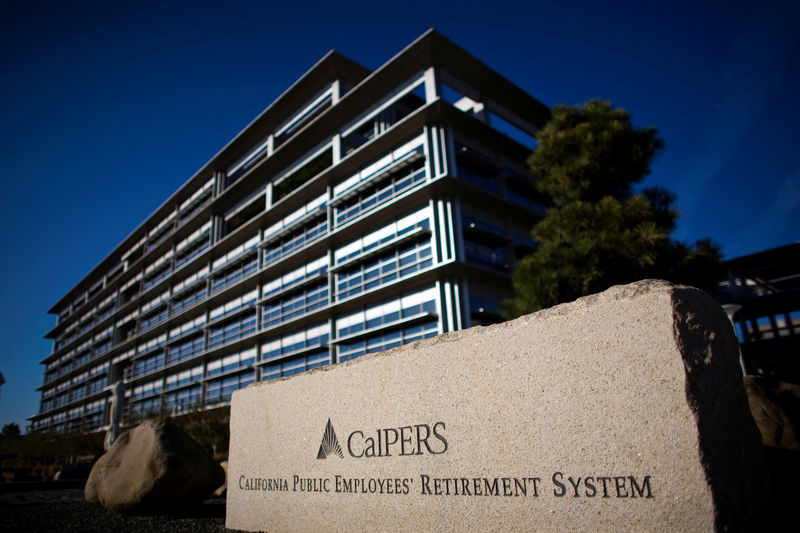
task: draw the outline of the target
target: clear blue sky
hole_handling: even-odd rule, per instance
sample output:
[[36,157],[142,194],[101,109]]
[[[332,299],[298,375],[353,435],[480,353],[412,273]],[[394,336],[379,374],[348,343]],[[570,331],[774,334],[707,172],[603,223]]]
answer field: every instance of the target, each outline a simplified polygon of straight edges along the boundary
[[727,258],[797,241],[800,237],[800,103],[800,4],[794,0],[749,2],[529,2],[311,2],[155,2],[57,2],[0,0],[0,248],[4,257],[0,265],[0,370],[8,382],[0,388],[0,426],[14,420],[25,428],[25,418],[37,412],[43,359],[52,348],[42,337],[56,322],[45,312],[179,186],[275,98],[331,48],[370,68],[378,67],[432,26],[547,105],[583,103],[591,98],[604,98],[632,112],[635,125],[657,127],[666,143],[645,185],[663,185],[676,193],[683,216],[675,237],[688,242],[708,236],[721,245]]

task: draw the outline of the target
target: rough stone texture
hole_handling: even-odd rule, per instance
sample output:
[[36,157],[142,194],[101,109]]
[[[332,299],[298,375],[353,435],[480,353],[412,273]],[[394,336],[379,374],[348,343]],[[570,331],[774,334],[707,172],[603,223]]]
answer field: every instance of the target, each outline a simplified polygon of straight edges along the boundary
[[[235,393],[232,401],[226,527],[250,531],[443,530],[566,531],[748,531],[764,524],[770,498],[759,434],[748,408],[739,367],[737,343],[725,314],[705,293],[650,280],[620,287],[499,325],[453,333],[285,379],[254,385]],[[358,458],[378,429],[394,428],[401,440],[408,436],[414,454],[402,455],[399,441],[390,448],[391,456]],[[426,424],[448,442],[431,436],[426,446],[415,440]],[[384,431],[383,446],[394,435]]]
[[94,463],[90,461],[82,461],[84,462],[68,463],[64,464],[60,470],[54,475],[54,480],[87,480]]
[[781,382],[754,376],[744,376],[744,382],[750,408],[763,440],[766,462],[776,509],[775,523],[797,523],[797,496],[796,480],[800,478],[800,444],[798,428],[800,428],[800,387],[794,384]]
[[100,458],[92,469],[85,488],[86,501],[98,502],[113,511],[121,513],[144,513],[174,509],[200,502],[224,482],[224,471],[200,445],[170,421],[160,422],[148,420],[117,438],[109,451]]
[[764,445],[789,450],[800,450],[800,443],[798,431],[798,417],[800,417],[800,386],[788,383],[778,382],[773,382],[754,376],[744,376],[744,383],[748,398],[750,409],[761,434]]
[[219,462],[221,468],[222,468],[225,475],[223,482],[213,493],[214,496],[220,496],[224,495],[227,488],[227,483],[228,461],[226,460]]

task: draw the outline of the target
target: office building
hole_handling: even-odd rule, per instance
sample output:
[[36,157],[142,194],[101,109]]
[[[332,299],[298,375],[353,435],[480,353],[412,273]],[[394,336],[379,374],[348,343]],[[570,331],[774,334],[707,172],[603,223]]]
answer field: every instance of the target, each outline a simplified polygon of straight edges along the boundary
[[510,274],[516,258],[534,248],[528,232],[543,213],[524,163],[533,145],[532,133],[546,121],[549,109],[432,29],[374,72],[333,51],[326,55],[207,163],[52,307],[58,323],[45,337],[53,340],[53,351],[45,359],[40,412],[31,418],[32,430],[63,432],[100,430],[108,426],[111,392],[121,379],[125,386],[125,416],[130,423],[153,412],[178,413],[227,403],[233,391],[254,382],[281,377],[454,330],[498,321],[498,303],[510,294]]
[[714,293],[715,298],[723,306],[732,322],[740,344],[741,365],[745,374],[760,376],[778,381],[800,384],[800,242],[790,244],[727,260],[722,265],[725,273]]

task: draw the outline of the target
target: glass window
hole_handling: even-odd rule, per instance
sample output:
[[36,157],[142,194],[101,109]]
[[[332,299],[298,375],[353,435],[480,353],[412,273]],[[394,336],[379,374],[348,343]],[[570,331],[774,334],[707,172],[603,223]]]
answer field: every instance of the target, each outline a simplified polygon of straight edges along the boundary
[[175,265],[176,269],[184,265],[210,248],[210,242],[207,237],[203,240],[196,241],[182,250],[180,254],[176,256]]
[[342,136],[342,152],[346,155],[357,149],[370,140],[384,133],[405,117],[425,105],[426,101],[425,83],[418,78],[386,98],[382,102],[368,118],[360,119],[356,125],[346,128]]
[[202,401],[202,386],[198,386],[188,387],[175,392],[169,393],[165,396],[165,409],[169,412],[175,414],[185,412],[200,406]]
[[341,317],[336,320],[336,330],[337,338],[341,338],[356,334],[363,331],[377,328],[397,323],[404,319],[421,316],[427,314],[436,315],[436,289],[432,287],[427,289],[413,293],[376,305],[355,313]]
[[168,390],[180,387],[188,384],[200,382],[203,377],[203,369],[202,365],[198,365],[198,366],[167,376],[166,383],[166,389]]
[[293,231],[285,234],[271,242],[264,250],[264,266],[269,265],[288,255],[292,252],[306,245],[327,234],[328,230],[327,218],[324,218],[299,226]]
[[398,147],[383,157],[364,167],[357,173],[334,187],[334,220],[336,225],[341,225],[357,217],[367,211],[390,200],[396,196],[427,179],[424,150],[424,136],[420,136]]
[[332,105],[332,89],[328,89],[313,100],[305,107],[288,120],[280,127],[275,132],[274,142],[276,148],[284,142]]
[[168,364],[174,364],[194,357],[204,351],[204,337],[202,334],[170,346],[168,350]]
[[273,300],[263,305],[262,322],[262,328],[270,327],[290,320],[327,306],[329,302],[329,291],[327,281],[315,285],[302,288],[288,296],[278,300]]
[[241,257],[247,255],[257,248],[259,241],[258,234],[247,240],[247,241],[231,250],[229,252],[213,261],[212,268],[215,272],[221,270]]
[[154,372],[161,369],[165,366],[165,357],[163,351],[159,351],[152,355],[138,359],[134,362],[132,367],[133,377],[140,376]]
[[210,328],[209,335],[209,348],[215,348],[247,336],[255,332],[256,328],[256,314],[254,311],[240,316]]
[[397,279],[411,275],[432,265],[432,250],[430,238],[423,241],[404,246],[394,250],[390,250],[374,259],[336,273],[336,300],[342,300],[389,283]]
[[219,358],[208,363],[206,370],[208,376],[213,376],[228,373],[235,370],[251,368],[255,362],[256,351],[255,346],[242,351]]
[[338,347],[338,359],[340,363],[365,354],[383,351],[418,340],[434,336],[438,333],[438,320],[434,319],[418,324],[359,338],[348,342],[340,343]]
[[162,322],[168,318],[169,314],[169,309],[165,306],[161,311],[154,314],[150,315],[145,318],[140,319],[140,324],[139,331],[143,331],[152,327]]
[[223,235],[228,235],[246,223],[258,214],[262,212],[266,209],[266,202],[264,189],[262,188],[253,193],[253,194],[235,206],[225,214],[223,218],[224,222],[222,229]]
[[503,229],[492,224],[465,215],[462,220],[465,258],[468,263],[503,272],[508,272],[510,263],[507,253],[507,246],[510,240],[505,237]]
[[245,387],[254,381],[254,375],[252,371],[248,371],[243,373],[214,380],[209,381],[207,387],[207,396],[206,400],[208,404],[213,404],[225,402],[230,402],[232,393],[236,390]]
[[190,307],[194,304],[204,300],[207,296],[207,290],[205,286],[202,286],[197,289],[184,294],[173,302],[173,313],[176,313]]
[[271,361],[293,355],[300,351],[306,351],[315,348],[321,348],[327,346],[329,338],[329,333],[327,324],[322,324],[297,332],[269,342],[262,345],[261,361]]
[[257,298],[258,290],[257,288],[239,297],[234,298],[225,304],[217,307],[211,311],[210,316],[211,320],[216,320],[237,312],[251,305]]
[[301,267],[279,277],[267,283],[262,286],[262,297],[267,298],[271,296],[288,290],[298,285],[316,277],[321,277],[327,274],[328,268],[328,257],[325,255],[312,261]]
[[334,263],[339,265],[371,251],[395,242],[400,238],[416,231],[422,231],[430,229],[430,209],[426,207],[397,220],[386,226],[370,233],[357,240],[343,246],[334,251]]
[[220,273],[216,273],[212,279],[212,292],[216,292],[234,284],[247,277],[258,269],[258,260],[257,256],[253,256],[248,260],[244,261],[226,269]]
[[320,366],[326,365],[330,363],[328,350],[324,349],[289,359],[262,366],[261,372],[261,379],[266,380],[293,375]]

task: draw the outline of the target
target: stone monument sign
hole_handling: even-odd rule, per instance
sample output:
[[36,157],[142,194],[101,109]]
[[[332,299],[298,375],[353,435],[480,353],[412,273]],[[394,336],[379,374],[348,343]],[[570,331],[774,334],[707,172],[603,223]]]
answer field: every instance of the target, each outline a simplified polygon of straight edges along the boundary
[[658,281],[644,281],[607,291],[502,324],[456,332],[285,379],[254,385],[233,394],[226,527],[252,531],[427,531],[437,530],[570,531],[582,530],[675,531],[748,530],[761,523],[769,503],[760,439],[747,406],[732,328],[721,308],[703,292]]

